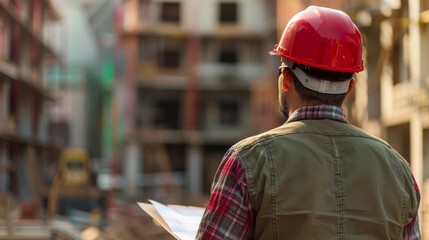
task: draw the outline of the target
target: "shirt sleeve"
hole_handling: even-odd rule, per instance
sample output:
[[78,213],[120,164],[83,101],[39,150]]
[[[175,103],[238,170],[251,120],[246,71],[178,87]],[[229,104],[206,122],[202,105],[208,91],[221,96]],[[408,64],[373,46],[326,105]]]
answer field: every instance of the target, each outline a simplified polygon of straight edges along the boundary
[[204,214],[201,221],[196,239],[254,239],[254,218],[255,214],[253,208],[247,188],[244,170],[240,163],[237,160],[234,152],[230,150],[225,155],[215,175],[212,188],[211,195]]
[[[411,219],[411,221],[404,227],[403,238],[405,240],[420,240],[421,238],[420,232],[419,219],[418,214]],[[414,178],[414,187],[417,198],[418,203],[420,203],[420,191],[417,183]]]

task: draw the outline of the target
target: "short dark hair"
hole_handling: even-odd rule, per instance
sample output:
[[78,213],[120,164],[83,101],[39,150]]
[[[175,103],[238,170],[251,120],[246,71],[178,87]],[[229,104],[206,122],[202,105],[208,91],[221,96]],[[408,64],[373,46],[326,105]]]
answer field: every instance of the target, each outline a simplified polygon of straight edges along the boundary
[[[303,100],[313,105],[320,104],[325,104],[332,105],[341,106],[347,93],[339,94],[335,94],[321,93],[307,88],[300,82],[291,69],[288,69],[289,73],[292,75],[295,87],[298,93]],[[316,68],[300,64],[295,64],[291,67],[298,67],[307,74],[313,77],[333,81],[344,81],[349,79],[353,77],[353,73],[337,72]]]

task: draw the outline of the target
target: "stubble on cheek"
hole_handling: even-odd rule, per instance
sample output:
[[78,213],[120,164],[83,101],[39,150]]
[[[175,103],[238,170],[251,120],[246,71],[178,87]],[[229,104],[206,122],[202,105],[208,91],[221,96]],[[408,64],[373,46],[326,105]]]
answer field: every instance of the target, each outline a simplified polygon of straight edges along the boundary
[[278,96],[279,94],[278,98],[280,111],[283,116],[287,121],[289,117],[288,104],[286,98],[286,92],[285,94],[284,90],[280,90]]

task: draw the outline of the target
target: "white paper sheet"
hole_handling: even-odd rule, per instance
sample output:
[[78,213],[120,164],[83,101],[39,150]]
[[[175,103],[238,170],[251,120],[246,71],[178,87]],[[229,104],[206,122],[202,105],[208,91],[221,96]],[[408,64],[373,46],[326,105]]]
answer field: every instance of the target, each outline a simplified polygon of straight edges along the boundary
[[[144,203],[138,203],[140,207],[144,210],[156,220],[160,222],[165,221],[164,227],[161,223],[164,228],[177,238],[183,240],[194,240],[203,214],[204,212],[204,208],[196,207],[192,206],[174,205],[165,205],[153,200],[148,200],[156,210],[159,215],[162,219],[156,219],[159,218],[154,212],[149,213],[148,205]],[[169,228],[166,228],[165,224],[167,224]]]

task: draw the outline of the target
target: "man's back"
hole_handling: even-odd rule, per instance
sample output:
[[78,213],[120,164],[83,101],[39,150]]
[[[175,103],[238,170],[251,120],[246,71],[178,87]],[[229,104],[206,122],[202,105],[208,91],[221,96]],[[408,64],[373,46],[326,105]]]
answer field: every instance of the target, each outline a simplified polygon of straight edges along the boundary
[[257,212],[255,227],[255,237],[266,239],[285,239],[321,239],[401,239],[404,226],[416,213],[418,204],[414,191],[414,182],[405,160],[384,142],[367,134],[351,125],[329,120],[305,120],[288,123],[267,133],[243,141],[235,146],[239,152],[237,158],[244,167],[249,191]]

